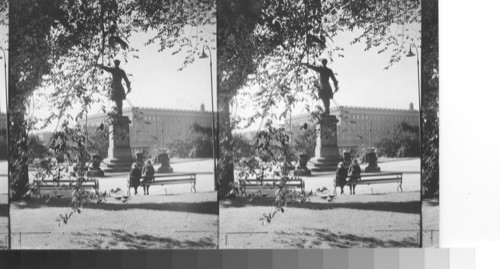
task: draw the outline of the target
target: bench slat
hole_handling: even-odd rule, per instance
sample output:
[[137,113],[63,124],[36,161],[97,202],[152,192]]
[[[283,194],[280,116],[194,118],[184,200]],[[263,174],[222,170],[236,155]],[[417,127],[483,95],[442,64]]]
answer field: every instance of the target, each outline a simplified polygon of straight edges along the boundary
[[[263,179],[259,180],[255,179],[239,179],[240,186],[242,187],[241,190],[242,190],[241,194],[244,195],[243,194],[247,195],[246,191],[244,190],[249,189],[273,189],[281,185],[281,180],[279,179]],[[290,180],[286,181],[285,186],[286,187],[292,187],[299,188],[302,190],[306,189],[305,188],[304,180],[300,179],[293,179],[295,180]]]
[[[170,173],[166,174],[154,174],[154,181],[141,182],[138,186],[161,186],[165,185],[184,184],[191,184],[191,192],[196,192],[196,173]],[[130,194],[130,182],[128,182],[128,194]],[[167,195],[166,187],[165,192]],[[143,178],[145,177],[140,177]]]
[[[398,184],[397,191],[401,191],[402,192],[403,173],[371,173],[369,174],[364,174],[358,175],[359,179],[355,181],[348,181],[347,180],[346,185],[368,185],[377,184],[392,183],[396,183]],[[348,176],[349,179],[353,176]],[[373,188],[372,191],[373,193]]]

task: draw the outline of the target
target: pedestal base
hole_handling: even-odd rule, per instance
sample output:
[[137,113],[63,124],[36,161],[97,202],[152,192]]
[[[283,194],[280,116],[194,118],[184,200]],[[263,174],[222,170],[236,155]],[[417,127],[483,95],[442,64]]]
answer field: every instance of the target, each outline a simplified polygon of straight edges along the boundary
[[94,170],[90,169],[92,170],[87,171],[86,175],[88,176],[86,177],[104,177],[104,171],[99,169],[100,170]]
[[104,171],[113,173],[114,172],[128,172],[131,170],[131,166],[134,161],[133,159],[124,159],[108,158],[103,161],[105,165]]
[[319,157],[321,158],[313,158],[312,162],[314,166],[311,170],[315,172],[334,171],[336,171],[338,163],[342,161],[342,158],[323,158]]
[[309,169],[305,169],[297,168],[294,172],[294,176],[311,176],[311,170]]
[[365,172],[381,172],[381,170],[379,166],[375,165],[376,166],[369,166],[371,165],[367,166],[365,169]]
[[131,166],[134,160],[132,157],[132,154],[130,146],[130,142],[129,127],[130,121],[128,117],[124,116],[119,116],[114,119],[113,123],[110,127],[109,145],[108,152],[108,158],[103,161],[105,165],[105,169],[102,169],[106,172],[128,172],[131,170]]
[[311,160],[314,166],[311,170],[315,172],[330,171],[335,171],[339,162],[343,160],[339,153],[339,150],[337,144],[337,125],[338,121],[336,116],[330,115],[323,115],[320,120],[316,127],[318,135],[316,143],[315,154],[316,157]]
[[164,167],[162,166],[158,168],[157,173],[173,173],[173,168],[171,167]]

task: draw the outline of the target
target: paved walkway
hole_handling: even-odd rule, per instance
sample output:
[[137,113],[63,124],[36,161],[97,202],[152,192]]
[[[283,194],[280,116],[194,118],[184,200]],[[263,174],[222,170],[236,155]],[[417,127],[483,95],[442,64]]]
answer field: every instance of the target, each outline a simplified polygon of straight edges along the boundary
[[[403,172],[403,191],[420,191],[420,159],[416,158],[414,159],[407,159],[399,161],[393,161],[385,163],[379,163],[379,167],[381,168],[381,172]],[[302,177],[305,183],[306,190],[308,191],[313,190],[313,192],[319,188],[326,187],[331,191],[333,187],[333,180],[335,176],[335,172],[313,172],[312,177]],[[374,194],[397,192],[397,183],[387,183],[389,184],[365,185],[356,186],[356,194],[369,194],[373,191]],[[344,190],[349,194],[349,188],[346,186]],[[361,165],[362,171],[364,171],[366,165]],[[340,193],[340,189],[338,188],[336,193]]]

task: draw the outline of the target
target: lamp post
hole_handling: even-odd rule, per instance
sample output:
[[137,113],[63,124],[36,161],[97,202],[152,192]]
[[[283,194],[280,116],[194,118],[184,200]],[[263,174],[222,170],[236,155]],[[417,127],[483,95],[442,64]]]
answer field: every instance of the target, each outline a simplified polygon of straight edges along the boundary
[[[4,49],[0,47],[1,51],[2,49],[4,64],[5,85],[5,89],[6,103],[5,101],[6,107],[6,114],[7,114],[9,101],[8,98],[8,87],[7,66],[7,61],[6,54]],[[11,249],[11,239],[12,241],[11,234],[11,221],[9,217],[8,220],[8,235],[9,233],[8,240],[8,249]],[[9,146],[7,146],[7,154],[8,158],[10,156],[9,151]],[[9,194],[8,197],[8,204],[10,204],[10,199],[11,199]],[[9,208],[7,214],[10,215],[10,208],[8,207]],[[7,126],[8,124],[8,119],[9,121],[8,114],[7,116]],[[8,180],[8,184],[10,188],[10,180]],[[8,135],[7,137],[7,142],[8,140]],[[8,126],[4,127],[8,128]],[[1,55],[0,58],[2,58]]]
[[[213,149],[214,181],[214,190],[217,191],[218,189],[217,179],[216,146],[215,125],[214,100],[213,93],[213,86],[212,61],[212,57],[210,48],[206,45],[203,45],[202,50],[202,54],[198,57],[201,59],[209,58],[210,62],[210,73],[211,99],[212,121],[212,137]],[[209,53],[209,57],[204,51],[205,47],[206,47]]]
[[[408,57],[412,57],[416,56],[417,62],[417,72],[418,88],[419,108],[420,118],[422,118],[421,88],[420,75],[420,60],[418,51],[418,47],[413,43],[411,43],[409,47],[409,50],[406,56]],[[422,199],[423,192],[422,171],[422,143],[421,124],[419,124],[419,131],[420,153],[420,174],[421,190],[420,192],[421,196],[421,201]],[[420,245],[423,246],[423,222],[422,215],[421,213],[420,220]],[[415,55],[412,51],[412,47],[414,47],[416,52],[416,54]]]
[[[420,60],[417,46],[413,43],[411,44],[410,45],[409,50],[406,56],[407,57],[412,57],[416,56],[417,60],[417,66],[418,84],[418,90],[419,106],[420,111],[422,106],[421,101],[421,91],[420,72]],[[414,47],[416,52],[416,54],[415,55],[412,51],[412,47]]]

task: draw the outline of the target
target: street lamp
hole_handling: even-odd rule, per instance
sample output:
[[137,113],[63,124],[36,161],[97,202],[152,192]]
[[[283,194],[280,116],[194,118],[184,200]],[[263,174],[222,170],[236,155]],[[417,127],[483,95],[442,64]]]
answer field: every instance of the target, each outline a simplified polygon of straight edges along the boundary
[[[6,107],[6,114],[8,110],[8,90],[7,71],[7,62],[6,54],[4,49],[0,47],[1,51],[2,49],[4,63],[5,85],[5,89],[6,103],[5,101]],[[8,230],[9,235],[8,238],[8,249],[11,249],[11,235],[10,237],[11,231],[11,224],[10,219],[9,217]],[[7,156],[11,156],[9,154],[9,148],[7,145]],[[10,195],[8,195],[8,202],[10,205]],[[9,118],[7,116],[7,125],[8,125],[8,120]],[[10,188],[10,180],[8,180],[9,184],[8,182]],[[7,212],[9,215],[10,209],[9,212]],[[4,126],[7,128],[8,126]],[[7,140],[8,142],[8,138],[7,136]],[[2,58],[1,55],[0,58]]]
[[[418,90],[419,104],[419,108],[420,118],[422,118],[421,88],[420,75],[420,64],[419,60],[420,60],[418,52],[418,47],[413,43],[411,43],[409,49],[409,50],[406,56],[409,57],[413,57],[416,55],[417,60]],[[421,196],[421,200],[422,198],[423,193],[422,168],[422,137],[421,130],[422,128],[420,123],[419,126],[419,131],[420,153],[420,172],[421,192],[420,190]],[[420,245],[423,246],[423,224],[422,215],[421,213],[420,222]],[[412,47],[414,47],[416,52],[416,54],[415,55],[412,51]]]
[[[418,83],[418,90],[419,104],[419,108],[420,110],[422,106],[421,101],[421,91],[420,72],[420,60],[417,46],[413,43],[411,44],[410,45],[409,50],[406,56],[407,57],[412,57],[416,56],[417,58],[417,65]],[[415,55],[412,51],[412,47],[414,47],[416,52],[416,54]]]
[[[214,107],[213,86],[212,61],[212,57],[210,48],[206,45],[202,45],[202,54],[198,57],[201,59],[209,58],[210,62],[210,73],[211,99],[212,121],[212,129],[213,147],[213,151],[214,173],[214,190],[216,191],[218,190],[217,177],[217,173],[216,152],[216,147],[215,126],[215,118]],[[205,52],[205,47],[206,47],[209,53],[209,57]]]

